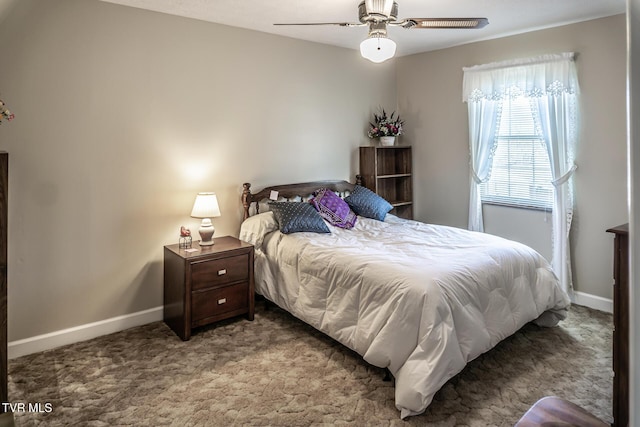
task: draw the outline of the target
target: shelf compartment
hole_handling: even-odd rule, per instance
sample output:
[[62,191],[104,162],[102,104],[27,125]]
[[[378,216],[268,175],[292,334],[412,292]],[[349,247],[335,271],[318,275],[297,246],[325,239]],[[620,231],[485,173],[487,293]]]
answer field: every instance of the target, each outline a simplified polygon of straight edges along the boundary
[[412,201],[412,183],[411,176],[402,176],[404,177],[381,179],[377,179],[377,193],[388,201],[394,201],[408,202]]
[[401,174],[411,174],[411,147],[399,147],[393,147],[381,148],[376,150],[376,171],[378,176],[394,175]]

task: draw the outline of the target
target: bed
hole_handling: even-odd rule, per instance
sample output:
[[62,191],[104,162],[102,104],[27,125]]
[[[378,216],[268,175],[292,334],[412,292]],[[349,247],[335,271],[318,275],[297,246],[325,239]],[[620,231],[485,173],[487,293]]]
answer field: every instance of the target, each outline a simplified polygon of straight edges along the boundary
[[308,183],[270,187],[252,195],[250,184],[244,184],[243,198],[244,218],[239,237],[255,246],[255,280],[257,293],[361,355],[369,364],[388,369],[395,379],[395,402],[402,418],[422,413],[428,407],[437,391],[470,361],[487,351],[530,321],[550,328],[566,317],[570,302],[546,260],[532,249],[522,244],[487,234],[402,219],[389,214],[377,219],[358,215],[352,228],[328,225],[329,232],[283,232],[277,204],[267,203],[270,198],[287,207],[308,205],[314,191],[326,189],[346,200],[360,188],[345,181],[321,181]]

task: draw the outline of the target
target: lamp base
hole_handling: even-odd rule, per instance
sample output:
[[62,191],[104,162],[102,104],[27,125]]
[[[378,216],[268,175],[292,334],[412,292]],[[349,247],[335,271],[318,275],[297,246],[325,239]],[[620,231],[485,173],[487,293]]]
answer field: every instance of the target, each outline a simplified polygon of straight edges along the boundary
[[209,246],[214,245],[213,236],[215,229],[212,224],[210,218],[204,218],[199,229],[199,233],[201,237],[201,241],[199,243],[200,246]]

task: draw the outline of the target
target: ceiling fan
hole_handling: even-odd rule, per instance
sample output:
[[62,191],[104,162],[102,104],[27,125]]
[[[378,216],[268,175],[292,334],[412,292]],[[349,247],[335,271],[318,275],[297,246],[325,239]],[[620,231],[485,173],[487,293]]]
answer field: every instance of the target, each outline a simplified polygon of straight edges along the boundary
[[362,56],[374,62],[382,62],[394,56],[396,49],[396,43],[387,37],[387,26],[397,26],[407,29],[481,29],[489,23],[487,18],[409,18],[398,20],[398,3],[393,0],[363,0],[358,7],[359,23],[341,22],[295,23],[277,23],[273,25],[333,25],[349,27],[369,26],[368,37],[359,45]]

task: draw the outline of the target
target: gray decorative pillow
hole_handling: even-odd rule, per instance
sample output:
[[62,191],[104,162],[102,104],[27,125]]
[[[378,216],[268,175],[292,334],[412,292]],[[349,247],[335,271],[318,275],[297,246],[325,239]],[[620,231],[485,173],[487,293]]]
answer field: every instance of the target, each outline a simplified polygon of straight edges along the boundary
[[299,202],[270,202],[269,207],[277,221],[281,232],[287,234],[298,232],[330,233],[330,230],[320,215],[311,204]]
[[394,208],[390,203],[380,196],[365,187],[356,185],[350,195],[344,199],[356,214],[365,217],[375,219],[380,221],[384,221],[386,214]]

